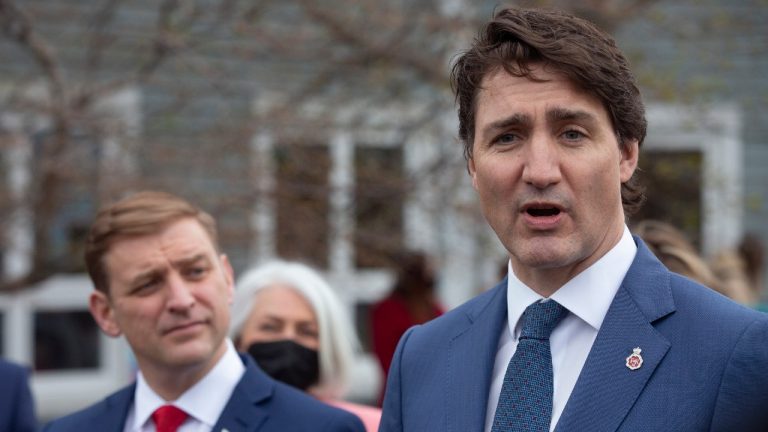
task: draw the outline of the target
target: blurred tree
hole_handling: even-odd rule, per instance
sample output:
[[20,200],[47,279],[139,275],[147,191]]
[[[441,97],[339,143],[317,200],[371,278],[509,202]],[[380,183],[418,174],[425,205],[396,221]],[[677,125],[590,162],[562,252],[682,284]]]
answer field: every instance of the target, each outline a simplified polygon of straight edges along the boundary
[[[202,204],[221,220],[224,247],[243,261],[253,248],[255,200],[265,190],[274,195],[280,214],[290,214],[290,230],[281,218],[276,250],[295,256],[307,247],[307,259],[327,260],[316,248],[322,234],[335,229],[369,255],[352,258],[359,266],[380,265],[387,254],[402,246],[402,207],[390,208],[394,201],[422,191],[420,184],[433,186],[434,200],[420,200],[421,205],[452,206],[476,216],[479,228],[484,226],[476,209],[455,195],[464,173],[455,134],[448,78],[450,60],[495,8],[496,2],[372,0],[220,1],[198,0],[61,2],[0,0],[0,54],[6,59],[0,67],[0,138],[4,183],[0,188],[0,250],[29,250],[30,261],[20,269],[6,269],[5,290],[28,285],[57,271],[82,269],[72,257],[96,206],[129,190],[149,187],[170,189]],[[437,142],[428,161],[392,176],[388,159],[410,161],[404,154],[371,150],[350,158],[350,164],[365,172],[351,175],[359,184],[334,174],[333,153],[286,162],[279,158],[299,153],[275,148],[329,141],[337,130],[370,131],[402,146],[428,135]],[[626,22],[653,13],[654,0],[598,0],[574,3],[560,0],[523,1],[524,5],[569,9],[615,32]],[[338,205],[354,208],[356,200],[365,204],[351,213],[358,216],[388,208],[382,220],[357,223],[370,233],[318,226],[312,211],[292,211],[322,200],[320,194]],[[258,155],[269,155],[278,174],[265,183],[261,177],[264,166]],[[272,151],[258,154],[259,136],[272,137]],[[347,190],[353,198],[335,200],[338,190]],[[29,244],[18,238],[19,229],[29,234]],[[355,136],[356,144],[372,141]],[[389,242],[371,242],[375,238],[388,238]],[[282,178],[292,183],[274,186]],[[325,218],[331,226],[340,218]],[[720,25],[735,25],[725,19]]]

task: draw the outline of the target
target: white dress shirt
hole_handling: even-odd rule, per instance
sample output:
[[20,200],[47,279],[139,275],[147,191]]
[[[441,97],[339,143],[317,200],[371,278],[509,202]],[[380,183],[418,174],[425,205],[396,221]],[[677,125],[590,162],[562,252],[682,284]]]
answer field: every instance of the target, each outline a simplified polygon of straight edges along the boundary
[[[619,242],[599,260],[558,289],[550,298],[566,308],[569,312],[555,328],[549,338],[552,355],[554,388],[552,417],[549,431],[553,431],[571,394],[607,312],[638,250],[626,225],[623,234]],[[485,431],[490,432],[507,366],[515,352],[522,326],[520,319],[526,307],[544,298],[524,284],[514,275],[510,263],[508,267],[507,306],[507,325],[500,336],[493,372],[486,413]]]
[[226,352],[209,373],[185,392],[175,401],[165,401],[151,389],[140,372],[138,374],[133,404],[129,412],[124,428],[124,432],[155,432],[155,426],[151,419],[152,413],[162,405],[171,404],[185,411],[189,416],[185,422],[178,428],[178,432],[210,432],[223,411],[234,389],[241,379],[245,371],[245,367],[238,355],[231,341],[227,338],[226,343],[227,347]]

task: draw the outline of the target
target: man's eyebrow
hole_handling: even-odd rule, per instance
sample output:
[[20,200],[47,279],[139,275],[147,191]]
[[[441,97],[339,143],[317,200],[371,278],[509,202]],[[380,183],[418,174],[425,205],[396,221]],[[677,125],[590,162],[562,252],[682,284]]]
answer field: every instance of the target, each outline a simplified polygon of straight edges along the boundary
[[190,257],[179,259],[172,264],[176,267],[183,267],[198,263],[202,261],[208,262],[208,257],[203,253],[199,253]]
[[547,112],[547,121],[551,123],[562,121],[587,121],[592,122],[596,120],[595,115],[589,112],[581,110],[573,110],[565,108],[555,108]]
[[141,272],[130,279],[130,285],[137,285],[150,280],[154,279],[158,277],[162,277],[165,272],[159,269],[151,269]]
[[522,113],[514,113],[514,114],[490,123],[482,128],[481,133],[483,137],[492,134],[494,131],[506,129],[515,126],[527,126],[531,124],[531,117]]

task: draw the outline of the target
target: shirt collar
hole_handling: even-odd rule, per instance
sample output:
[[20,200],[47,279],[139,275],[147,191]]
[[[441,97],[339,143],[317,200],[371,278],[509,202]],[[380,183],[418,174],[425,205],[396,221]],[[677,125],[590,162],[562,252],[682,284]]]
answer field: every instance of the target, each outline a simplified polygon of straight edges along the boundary
[[[573,278],[555,292],[550,298],[556,301],[596,330],[599,330],[612,301],[622,282],[636,254],[637,248],[629,230],[625,224],[622,236],[618,243],[596,262]],[[544,298],[522,282],[515,276],[510,263],[508,267],[507,304],[509,330],[515,339],[518,322],[526,308],[533,303]]]
[[240,359],[231,340],[225,339],[226,349],[224,354],[211,371],[174,401],[166,401],[152,390],[140,372],[138,374],[134,402],[135,412],[133,430],[139,430],[150,418],[153,412],[159,407],[168,403],[172,404],[188,413],[192,417],[210,427],[214,426],[245,370],[245,366]]

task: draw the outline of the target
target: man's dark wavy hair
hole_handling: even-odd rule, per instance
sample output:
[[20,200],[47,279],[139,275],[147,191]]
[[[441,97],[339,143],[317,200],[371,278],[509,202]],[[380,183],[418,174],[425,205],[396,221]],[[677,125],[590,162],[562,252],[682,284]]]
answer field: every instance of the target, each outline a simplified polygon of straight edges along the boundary
[[[498,11],[492,20],[482,29],[469,49],[459,56],[451,70],[451,82],[458,106],[459,124],[459,137],[464,144],[464,155],[468,162],[472,157],[477,96],[484,78],[501,69],[514,76],[531,78],[531,66],[540,63],[565,76],[581,89],[597,97],[607,110],[620,146],[625,146],[634,139],[641,145],[646,135],[647,124],[643,102],[627,60],[616,45],[612,37],[588,21],[560,11],[509,8]],[[637,180],[637,170],[630,180],[621,185],[622,202],[626,216],[633,214],[644,202],[644,191]]]

